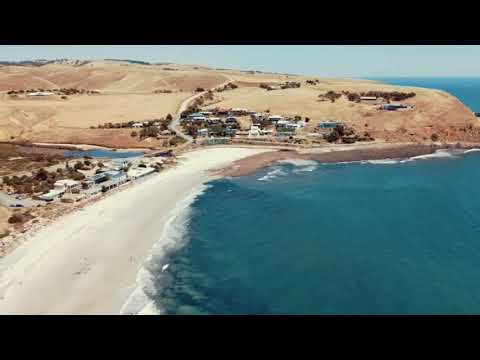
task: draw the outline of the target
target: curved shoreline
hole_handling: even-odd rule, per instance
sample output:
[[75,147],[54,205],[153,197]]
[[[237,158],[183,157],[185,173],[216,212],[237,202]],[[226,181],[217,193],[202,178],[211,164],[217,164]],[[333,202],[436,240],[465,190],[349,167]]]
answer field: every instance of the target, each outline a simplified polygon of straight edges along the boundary
[[[137,272],[141,269],[152,250],[153,246],[161,240],[161,232],[177,205],[197,187],[216,177],[207,171],[227,166],[236,160],[265,151],[261,149],[232,149],[205,149],[185,154],[183,163],[143,182],[112,195],[85,208],[67,215],[39,231],[12,252],[0,260],[0,314],[118,314],[136,287]],[[32,302],[31,299],[41,290],[43,295]]]
[[[395,145],[389,144],[368,147],[334,146],[310,152],[281,151],[256,147],[213,147],[184,153],[181,157],[184,161],[177,167],[169,169],[130,188],[107,197],[83,209],[66,215],[57,221],[40,230],[15,250],[0,260],[0,314],[118,314],[122,311],[131,312],[126,304],[141,283],[137,283],[139,274],[155,247],[168,245],[169,238],[162,235],[162,231],[176,213],[175,209],[201,185],[220,176],[239,176],[251,173],[280,160],[297,159],[313,160],[323,162],[336,162],[408,157],[429,154],[444,148],[470,149],[479,148],[478,144]],[[30,299],[41,290],[43,295],[33,303]]]

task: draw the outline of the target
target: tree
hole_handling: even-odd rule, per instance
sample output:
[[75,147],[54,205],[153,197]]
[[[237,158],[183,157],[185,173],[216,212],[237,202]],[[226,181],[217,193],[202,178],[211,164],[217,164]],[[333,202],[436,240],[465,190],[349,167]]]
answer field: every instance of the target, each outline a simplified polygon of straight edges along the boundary
[[130,137],[136,137],[137,136],[137,132],[136,131],[132,131],[130,135],[132,136]]
[[168,115],[167,113],[166,120],[170,122],[171,120],[172,122],[173,118],[171,114],[169,113]]
[[148,137],[155,137],[159,134],[159,130],[158,127],[154,126],[148,126],[144,128],[140,131],[140,136],[141,138]]
[[340,137],[339,133],[338,133],[337,129],[335,129],[331,131],[325,138],[328,142],[333,143],[331,142],[336,142]]
[[83,169],[83,163],[79,161],[77,161],[74,166],[75,171],[76,170],[80,170]]
[[101,162],[98,162],[97,165],[99,168],[103,168],[104,166],[105,165]]
[[42,168],[40,169],[39,169],[35,177],[38,180],[44,181],[48,179],[49,172]]
[[438,141],[439,140],[439,136],[436,134],[432,134],[431,136],[431,140],[434,142]]

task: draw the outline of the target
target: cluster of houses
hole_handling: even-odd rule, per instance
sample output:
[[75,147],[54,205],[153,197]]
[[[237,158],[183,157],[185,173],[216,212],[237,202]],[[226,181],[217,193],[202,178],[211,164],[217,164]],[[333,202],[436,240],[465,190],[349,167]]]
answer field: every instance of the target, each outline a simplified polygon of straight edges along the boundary
[[401,109],[405,109],[414,108],[414,105],[399,103],[387,103],[385,99],[383,97],[369,96],[360,96],[360,101],[364,103],[375,105],[380,105],[378,109],[380,110],[395,111]]
[[301,128],[305,126],[305,122],[301,121],[295,121],[290,118],[285,118],[279,115],[271,115],[264,113],[252,113],[251,118],[253,123],[249,130],[248,135],[249,138],[256,137],[264,135],[275,135],[279,137],[290,136],[295,135],[296,131]]
[[[130,181],[138,179],[153,173],[157,170],[149,164],[145,164],[145,159],[141,162],[133,166],[131,162],[125,161],[117,162],[111,165],[108,170],[102,172],[86,178],[86,180],[80,181],[69,179],[55,181],[54,188],[47,193],[40,195],[39,199],[49,202],[61,197],[66,194],[76,193],[83,197],[95,195],[103,191],[107,191],[117,187]],[[161,162],[161,159],[155,159],[155,162]]]
[[[305,122],[289,118],[285,118],[279,115],[272,115],[268,113],[263,113],[241,108],[234,108],[232,109],[217,109],[210,111],[202,111],[190,114],[184,119],[184,123],[196,124],[199,128],[197,131],[197,137],[213,137],[223,135],[228,137],[241,136],[246,136],[250,138],[264,136],[293,136],[298,129],[305,126]],[[240,129],[238,118],[240,116],[250,116],[252,123],[247,132],[238,130]]]
[[234,137],[236,134],[239,125],[237,117],[247,113],[247,109],[233,109],[229,110],[223,109],[218,109],[210,111],[202,111],[190,114],[182,122],[198,125],[201,127],[197,130],[197,137],[203,137],[216,136],[220,134],[225,134],[225,136]]

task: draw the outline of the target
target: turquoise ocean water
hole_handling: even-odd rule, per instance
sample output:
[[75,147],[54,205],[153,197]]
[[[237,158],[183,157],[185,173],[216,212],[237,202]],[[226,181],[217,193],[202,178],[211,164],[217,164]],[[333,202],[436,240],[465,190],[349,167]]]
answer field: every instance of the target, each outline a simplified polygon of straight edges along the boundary
[[[463,154],[439,153],[437,157],[423,157],[407,161],[379,161],[344,164],[291,163],[272,166],[245,177],[212,181],[173,227],[177,245],[163,257],[153,258],[149,266],[152,282],[148,294],[160,311],[169,314],[480,314],[480,155],[480,151]],[[389,83],[440,88],[456,95],[475,111],[480,111],[480,80],[473,79],[470,86],[464,85],[470,79],[389,79]],[[160,270],[168,262],[167,272]]]

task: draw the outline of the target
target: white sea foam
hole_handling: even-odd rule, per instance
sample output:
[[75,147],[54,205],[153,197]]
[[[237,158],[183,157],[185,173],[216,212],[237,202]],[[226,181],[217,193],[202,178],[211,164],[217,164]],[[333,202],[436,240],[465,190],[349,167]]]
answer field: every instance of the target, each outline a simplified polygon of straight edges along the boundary
[[262,181],[267,181],[278,177],[279,176],[286,175],[286,172],[284,171],[280,168],[275,168],[262,177],[257,179],[257,180]]
[[191,213],[191,206],[197,197],[204,193],[210,186],[203,184],[192,191],[183,201],[179,202],[172,212],[170,217],[164,227],[160,238],[154,245],[150,256],[140,268],[137,274],[136,283],[136,287],[122,308],[119,314],[142,315],[158,315],[162,314],[162,310],[157,307],[148,294],[155,294],[154,277],[163,276],[158,274],[153,274],[149,268],[163,268],[167,263],[164,258],[168,252],[183,245]]
[[311,166],[316,165],[319,163],[318,162],[313,160],[299,159],[285,159],[283,160],[279,160],[276,162],[283,164],[289,164],[300,167],[307,166]]
[[424,160],[442,158],[451,158],[456,157],[455,155],[457,152],[450,151],[445,149],[440,149],[433,152],[435,153],[416,156],[400,161],[402,163],[418,160]]
[[316,165],[311,165],[309,166],[305,166],[299,167],[293,170],[294,173],[309,172],[311,172],[317,169],[318,166]]
[[463,153],[465,154],[475,152],[480,152],[480,149],[475,148],[473,149],[465,150]]
[[393,159],[392,159],[381,159],[377,160],[367,160],[366,163],[371,164],[387,165],[388,164],[397,164],[401,161]]

